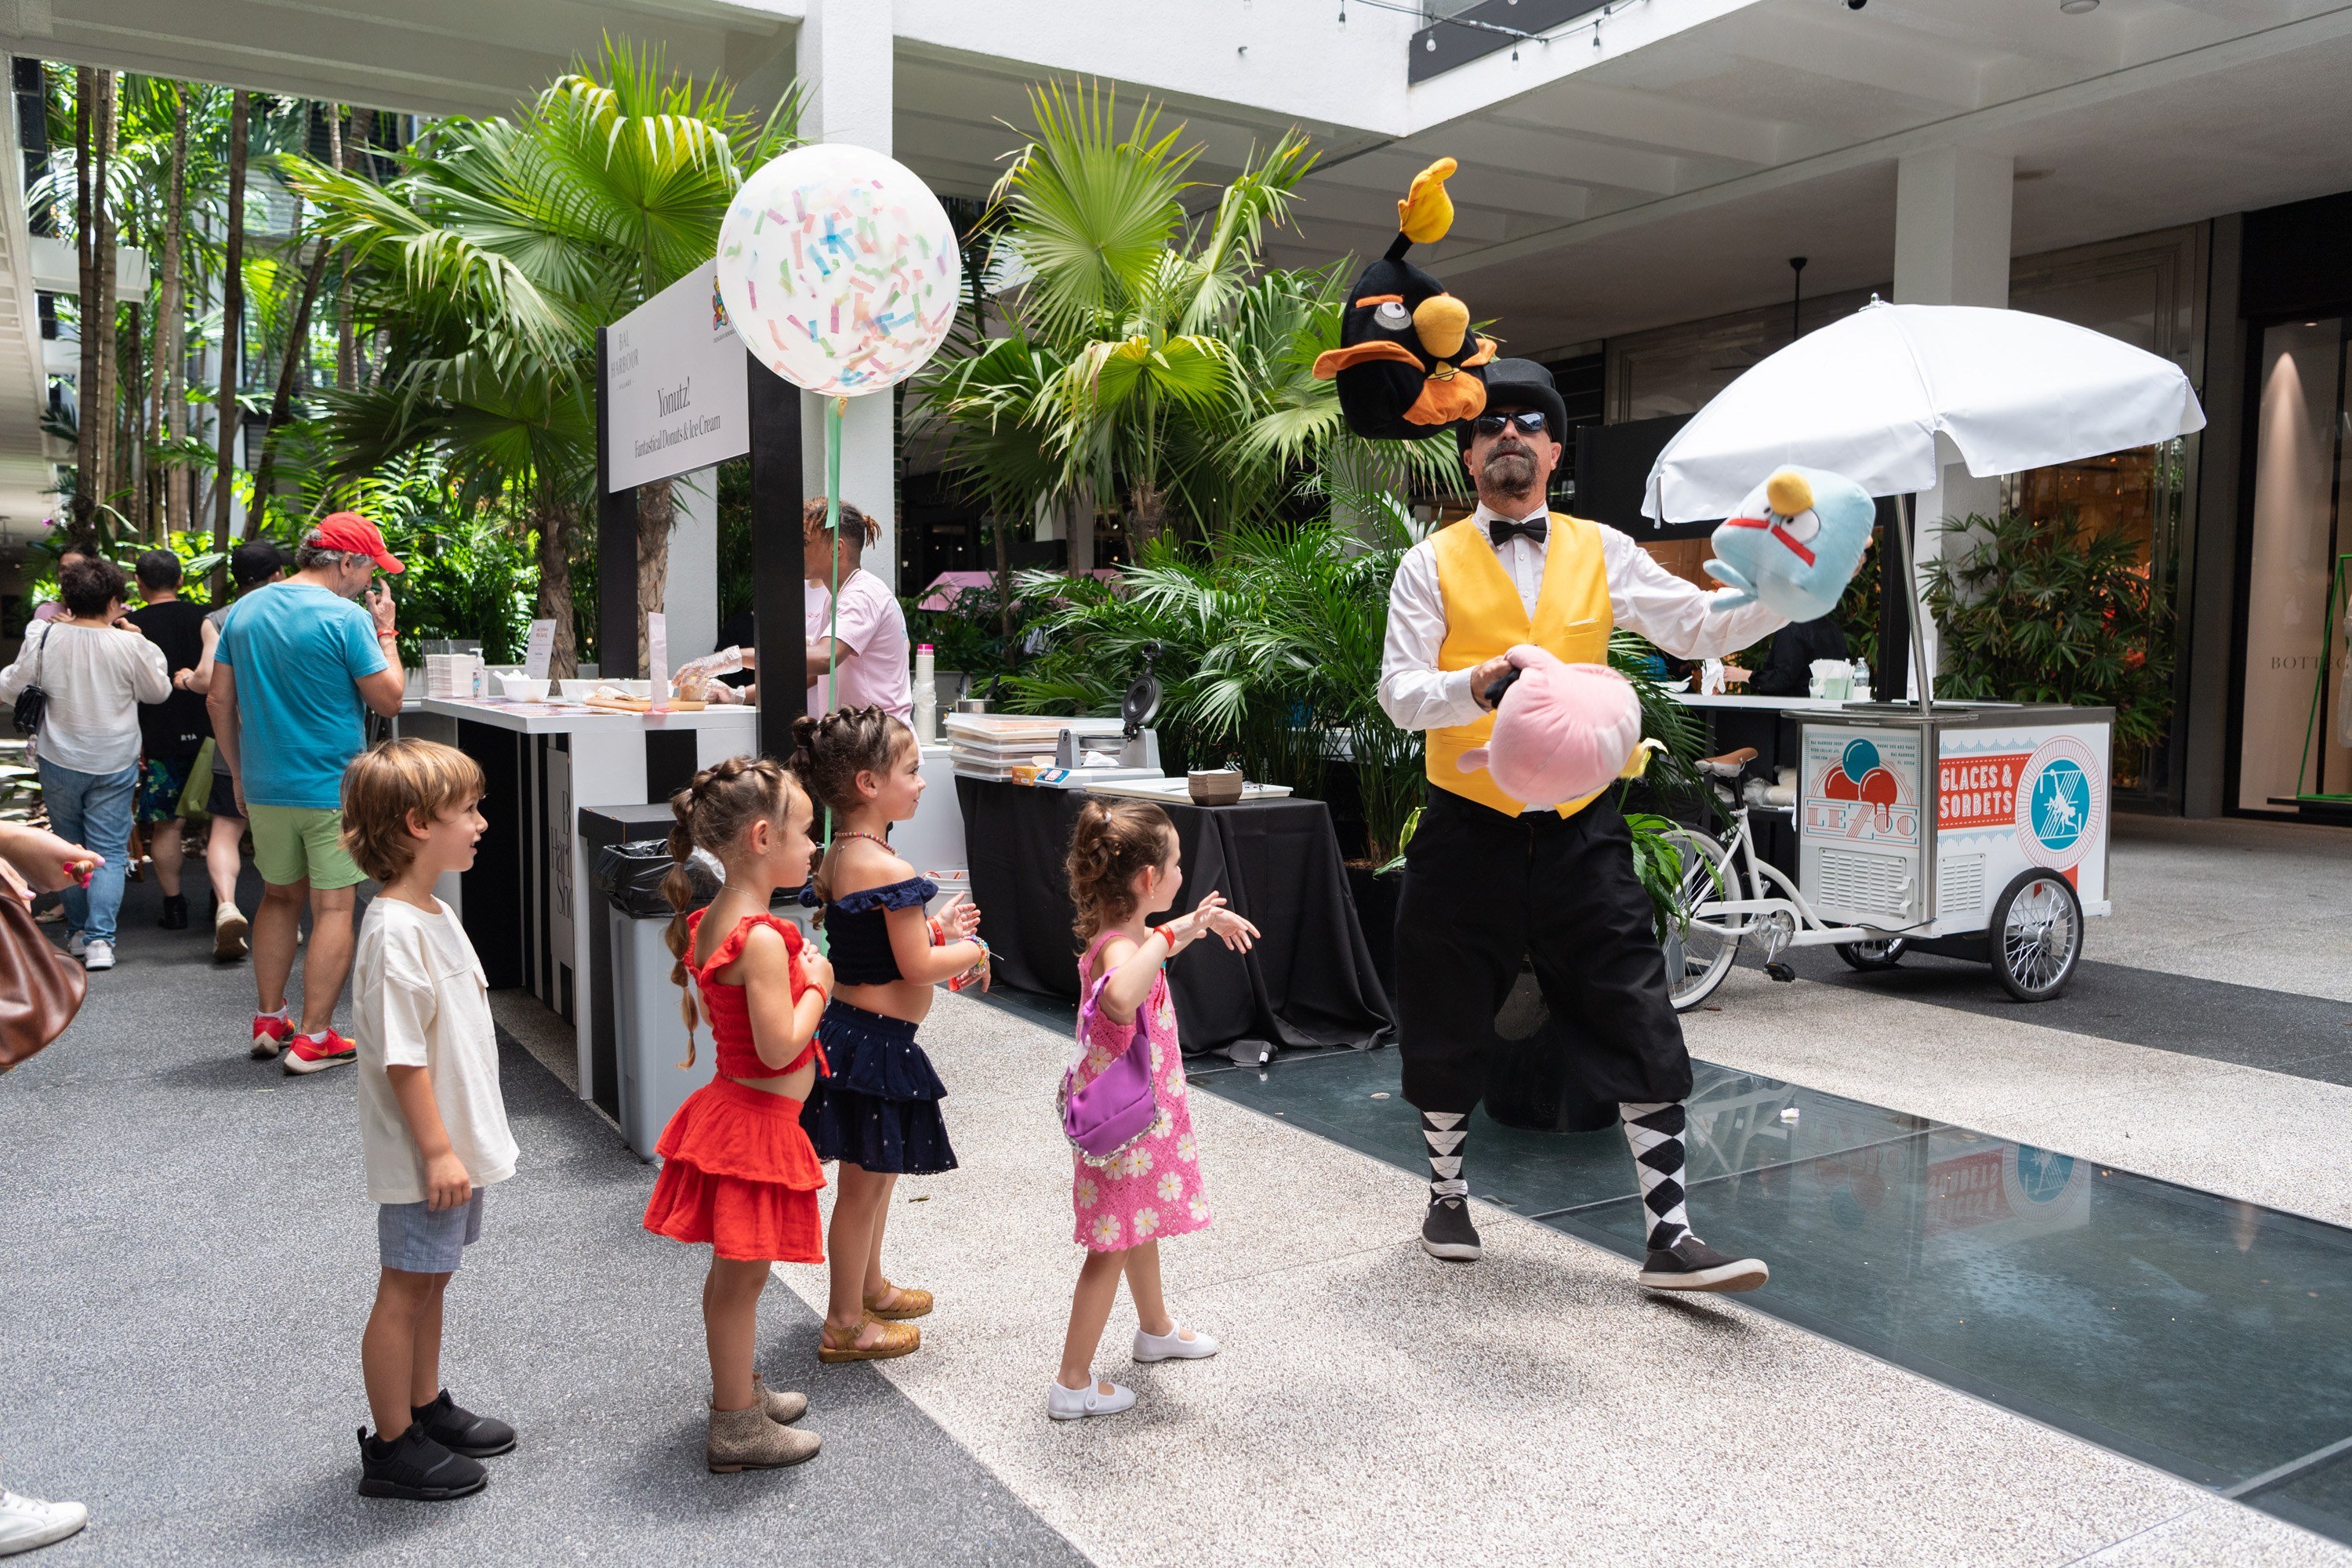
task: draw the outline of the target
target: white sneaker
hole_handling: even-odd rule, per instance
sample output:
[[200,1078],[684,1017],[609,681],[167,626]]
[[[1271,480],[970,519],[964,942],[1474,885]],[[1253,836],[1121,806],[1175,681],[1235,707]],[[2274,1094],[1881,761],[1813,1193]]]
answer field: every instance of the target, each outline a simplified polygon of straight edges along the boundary
[[66,1539],[83,1529],[89,1517],[85,1506],[78,1501],[51,1502],[0,1489],[0,1556],[25,1552]]
[[89,942],[86,946],[83,956],[86,970],[93,972],[110,970],[116,965],[114,944],[101,940]]
[[1139,1330],[1134,1337],[1132,1357],[1137,1363],[1150,1363],[1171,1359],[1204,1359],[1217,1354],[1221,1345],[1215,1339],[1196,1331],[1188,1331],[1179,1325],[1165,1336],[1154,1336]]
[[76,931],[69,935],[65,950],[69,956],[79,958],[84,956],[89,944],[85,932]]
[[1136,1394],[1124,1385],[1108,1384],[1109,1394],[1102,1393],[1105,1384],[1091,1382],[1083,1389],[1073,1390],[1063,1386],[1056,1378],[1049,1384],[1048,1415],[1054,1420],[1072,1420],[1118,1414],[1130,1408],[1136,1402]]

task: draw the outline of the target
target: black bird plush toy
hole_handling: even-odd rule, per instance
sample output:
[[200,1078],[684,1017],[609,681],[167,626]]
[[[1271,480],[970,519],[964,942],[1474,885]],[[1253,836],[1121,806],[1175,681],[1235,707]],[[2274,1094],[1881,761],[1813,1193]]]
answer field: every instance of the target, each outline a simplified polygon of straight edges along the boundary
[[1437,280],[1403,258],[1412,244],[1438,241],[1449,231],[1454,211],[1444,183],[1458,168],[1455,160],[1442,157],[1415,176],[1406,198],[1399,202],[1400,233],[1384,256],[1366,268],[1356,283],[1341,321],[1340,347],[1319,354],[1312,373],[1319,379],[1333,379],[1348,427],[1367,438],[1415,440],[1432,437],[1484,411],[1486,397],[1483,368],[1498,352],[1496,341],[1470,333],[1468,309]]

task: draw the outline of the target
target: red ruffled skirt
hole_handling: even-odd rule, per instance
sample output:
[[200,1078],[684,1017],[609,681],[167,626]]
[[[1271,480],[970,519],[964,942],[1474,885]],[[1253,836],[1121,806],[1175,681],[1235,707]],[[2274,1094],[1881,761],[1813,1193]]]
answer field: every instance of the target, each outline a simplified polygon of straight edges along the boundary
[[656,1148],[664,1162],[643,1221],[646,1229],[689,1244],[710,1244],[719,1257],[731,1259],[823,1263],[824,1257],[817,1193],[826,1183],[801,1120],[802,1101],[716,1078],[685,1100],[667,1126]]

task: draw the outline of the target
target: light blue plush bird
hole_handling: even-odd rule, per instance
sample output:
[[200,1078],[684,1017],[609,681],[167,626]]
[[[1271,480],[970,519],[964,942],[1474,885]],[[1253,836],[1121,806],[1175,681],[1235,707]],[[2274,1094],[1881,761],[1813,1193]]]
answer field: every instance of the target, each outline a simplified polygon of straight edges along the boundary
[[1793,621],[1812,621],[1832,611],[1860,563],[1874,518],[1874,503],[1855,483],[1832,471],[1790,466],[1775,470],[1710,537],[1717,557],[1705,563],[1706,573],[1733,591],[1714,596],[1710,606],[1720,611],[1756,601]]

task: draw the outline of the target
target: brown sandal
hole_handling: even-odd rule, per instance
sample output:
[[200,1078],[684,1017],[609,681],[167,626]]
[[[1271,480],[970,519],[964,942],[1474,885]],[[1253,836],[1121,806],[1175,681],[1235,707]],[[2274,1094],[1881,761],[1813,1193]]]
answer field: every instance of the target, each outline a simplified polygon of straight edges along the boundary
[[829,1321],[822,1326],[818,1355],[821,1362],[828,1364],[890,1359],[907,1355],[919,1347],[921,1336],[919,1328],[898,1323],[875,1321],[879,1335],[871,1346],[862,1348],[856,1343],[866,1324],[846,1331],[846,1343],[836,1342],[836,1330]]
[[[886,1321],[901,1321],[925,1316],[934,1309],[934,1296],[929,1290],[899,1286],[887,1281],[881,1297],[866,1299],[865,1309],[869,1319]],[[879,1305],[880,1301],[895,1296],[897,1304],[887,1309]]]

